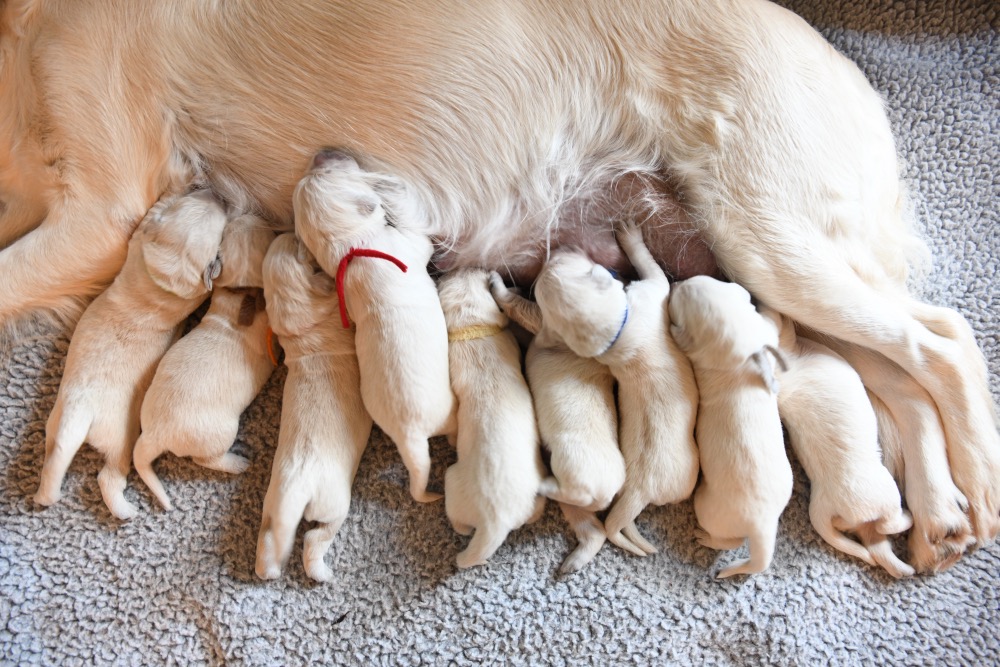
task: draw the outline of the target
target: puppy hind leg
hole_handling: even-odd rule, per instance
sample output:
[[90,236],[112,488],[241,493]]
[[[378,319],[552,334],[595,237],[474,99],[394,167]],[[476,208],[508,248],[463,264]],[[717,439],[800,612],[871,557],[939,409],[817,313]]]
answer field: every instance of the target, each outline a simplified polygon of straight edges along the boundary
[[860,526],[857,531],[859,537],[871,555],[872,559],[892,576],[898,579],[913,576],[915,572],[914,568],[899,559],[893,551],[889,539],[877,529],[874,522]]
[[40,476],[40,483],[33,500],[41,505],[50,506],[61,498],[61,484],[73,459],[87,437],[92,421],[92,415],[83,409],[71,407],[68,411],[63,401],[58,399],[46,427],[46,452]]
[[251,462],[246,458],[231,452],[226,452],[222,454],[214,457],[193,457],[192,460],[199,465],[214,470],[230,474],[239,474],[245,472]]
[[[605,532],[608,540],[620,548],[631,554],[642,557],[656,552],[656,548],[639,535],[634,523],[635,519],[646,506],[646,502],[633,487],[627,486],[623,491],[612,507],[605,520]],[[638,545],[633,540],[634,536],[638,538],[642,545]],[[623,534],[626,529],[632,537]]]
[[431,462],[429,450],[429,444],[426,438],[408,438],[402,442],[398,449],[404,464],[408,471],[409,477],[409,488],[411,496],[418,502],[423,503],[433,502],[441,499],[443,494],[427,491],[427,486],[430,478]]
[[580,570],[593,560],[604,544],[606,540],[604,528],[595,513],[566,503],[559,503],[560,508],[567,522],[573,531],[577,541],[577,547],[564,559],[558,571],[563,574],[569,574]]
[[156,474],[152,465],[155,460],[168,449],[165,443],[154,441],[147,432],[140,435],[133,450],[133,464],[139,476],[162,507],[166,510],[172,510],[172,504],[160,480]]
[[830,517],[822,517],[811,520],[814,528],[823,540],[835,549],[843,553],[861,560],[870,565],[876,565],[874,558],[865,546],[849,538],[833,527]]
[[487,524],[477,528],[466,549],[457,555],[456,562],[459,568],[464,569],[478,565],[483,565],[496,552],[506,539],[509,531]]
[[750,555],[748,559],[738,562],[720,571],[716,578],[721,579],[740,574],[753,574],[762,572],[768,568],[772,561],[775,548],[777,529],[777,520],[771,524],[761,527],[756,527],[748,537]]
[[98,480],[104,502],[114,516],[121,520],[129,520],[137,514],[137,508],[125,499],[124,493],[127,483],[127,475],[131,468],[132,452],[132,437],[127,434],[120,441],[114,444],[112,448],[104,450],[106,458],[105,465],[98,474]]
[[277,579],[292,550],[296,529],[304,513],[308,500],[305,492],[283,491],[281,481],[275,478],[272,471],[272,480],[266,493],[263,507],[261,524],[258,534],[255,568],[256,575],[263,580]]
[[333,571],[324,563],[324,558],[342,524],[346,517],[346,513],[328,522],[320,525],[306,532],[304,537],[303,556],[304,567],[307,575],[315,581],[328,582],[333,578]]

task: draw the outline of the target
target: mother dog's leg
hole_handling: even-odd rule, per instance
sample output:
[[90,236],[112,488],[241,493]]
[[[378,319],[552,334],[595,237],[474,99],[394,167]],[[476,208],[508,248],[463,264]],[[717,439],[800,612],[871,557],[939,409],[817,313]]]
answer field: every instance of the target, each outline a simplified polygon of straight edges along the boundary
[[[971,329],[957,313],[921,304],[893,287],[883,292],[864,281],[840,255],[833,242],[817,234],[803,235],[781,233],[788,225],[769,228],[780,240],[771,247],[780,249],[767,256],[766,269],[764,263],[744,265],[735,277],[764,300],[807,327],[882,354],[897,365],[929,394],[941,418],[953,479],[968,501],[973,531],[980,544],[992,541],[1000,530],[1000,437],[986,380],[985,362],[972,336]],[[872,360],[880,376],[900,376],[876,357]],[[907,447],[935,447],[933,442],[907,443]]]

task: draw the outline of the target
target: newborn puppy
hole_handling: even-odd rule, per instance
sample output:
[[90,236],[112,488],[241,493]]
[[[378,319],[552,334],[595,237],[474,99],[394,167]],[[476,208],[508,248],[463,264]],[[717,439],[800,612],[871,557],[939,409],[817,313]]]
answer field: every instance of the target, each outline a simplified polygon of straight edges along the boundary
[[288,371],[284,387],[279,437],[264,503],[257,547],[256,574],[263,579],[277,578],[290,553],[298,523],[304,518],[320,524],[305,533],[303,556],[306,574],[316,581],[328,581],[333,575],[323,559],[350,508],[352,483],[372,429],[372,421],[362,403],[353,329],[342,327],[337,316],[337,299],[332,278],[316,270],[312,257],[292,233],[279,236],[270,247],[264,263],[264,284],[269,320],[283,347]]
[[778,413],[778,392],[771,356],[784,363],[777,351],[778,336],[772,325],[755,310],[748,292],[740,286],[700,275],[675,285],[669,303],[672,335],[693,364],[699,392],[697,442],[700,452],[702,481],[694,495],[694,511],[703,531],[699,531],[699,542],[712,549],[736,549],[748,538],[750,557],[721,570],[718,577],[762,572],[772,561],[779,517],[790,499],[792,488],[792,471],[785,453],[782,429]]
[[[781,375],[781,390],[778,397],[779,412],[787,430],[792,447],[811,481],[810,502],[810,519],[818,534],[833,547],[872,565],[879,565],[896,578],[914,575],[914,569],[896,557],[886,536],[908,530],[913,522],[909,514],[902,510],[899,490],[889,471],[883,464],[878,442],[878,426],[874,410],[858,374],[844,359],[822,344],[803,338],[797,338],[793,322],[768,307],[761,311],[779,330],[781,349],[788,359],[789,370]],[[857,533],[862,545],[844,535],[844,531]]]
[[209,309],[197,327],[172,346],[161,361],[143,401],[140,414],[141,432],[133,452],[133,462],[139,475],[165,509],[171,509],[170,501],[151,464],[164,452],[191,457],[198,465],[228,473],[241,473],[249,466],[246,459],[229,451],[236,438],[242,413],[258,394],[274,369],[267,339],[268,319],[264,310],[262,262],[274,235],[264,220],[252,215],[243,215],[229,221],[223,234],[219,256],[222,263],[221,273],[215,282]]
[[90,304],[78,323],[67,354],[64,372],[55,404],[46,425],[46,450],[36,502],[48,506],[59,500],[62,480],[79,447],[86,441],[105,456],[106,464],[98,475],[103,500],[118,519],[130,519],[137,511],[123,496],[134,442],[139,434],[139,408],[160,359],[180,333],[180,325],[204,300],[218,271],[217,256],[226,219],[225,210],[207,189],[185,195],[161,200],[149,211],[131,238],[125,264],[113,283]]
[[605,519],[606,537],[618,546],[640,556],[657,550],[637,532],[633,520],[649,504],[677,503],[691,496],[698,476],[698,454],[694,439],[697,390],[691,365],[669,335],[666,302],[670,289],[667,277],[646,248],[637,227],[626,223],[618,234],[619,242],[640,277],[626,288],[607,271],[577,251],[555,251],[536,282],[535,293],[545,326],[551,328],[579,357],[594,358],[607,366],[618,382],[620,447],[625,463],[625,481],[618,499]]
[[490,277],[490,287],[496,301],[510,318],[534,335],[526,353],[525,366],[543,446],[551,452],[550,465],[553,475],[543,480],[540,493],[557,501],[578,540],[578,546],[562,563],[560,571],[576,572],[592,560],[606,540],[604,528],[594,513],[608,507],[625,481],[625,463],[618,445],[618,421],[613,392],[614,379],[607,367],[593,359],[581,357],[572,351],[554,330],[546,326],[538,306],[508,289],[495,271]]
[[355,322],[358,361],[361,373],[361,396],[376,424],[394,441],[409,472],[411,496],[419,502],[437,501],[441,496],[426,490],[431,466],[428,437],[454,433],[454,397],[449,384],[447,330],[436,287],[426,269],[433,248],[428,238],[405,227],[406,219],[392,224],[383,205],[383,194],[399,196],[400,186],[387,177],[362,170],[351,156],[330,150],[318,152],[309,171],[296,187],[293,198],[296,232],[327,274],[336,276],[343,327]]
[[467,548],[458,555],[457,564],[461,568],[484,564],[502,544],[509,532],[540,517],[544,509],[545,497],[538,495],[544,473],[531,394],[521,371],[521,354],[516,339],[507,329],[508,320],[493,299],[488,286],[489,272],[479,269],[454,269],[439,280],[440,301],[448,327],[450,374],[453,389],[458,400],[457,431],[457,462],[447,469],[445,479],[445,503],[447,516],[458,533],[465,535],[475,532]]

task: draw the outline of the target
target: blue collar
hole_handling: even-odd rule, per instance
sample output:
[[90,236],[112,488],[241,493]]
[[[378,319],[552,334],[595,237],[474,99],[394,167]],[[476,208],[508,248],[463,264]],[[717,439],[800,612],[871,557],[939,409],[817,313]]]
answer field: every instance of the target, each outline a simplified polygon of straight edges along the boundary
[[625,309],[621,323],[615,335],[603,350],[596,356],[600,356],[606,353],[613,347],[620,337],[623,330],[628,320],[629,314],[629,305],[626,297]]

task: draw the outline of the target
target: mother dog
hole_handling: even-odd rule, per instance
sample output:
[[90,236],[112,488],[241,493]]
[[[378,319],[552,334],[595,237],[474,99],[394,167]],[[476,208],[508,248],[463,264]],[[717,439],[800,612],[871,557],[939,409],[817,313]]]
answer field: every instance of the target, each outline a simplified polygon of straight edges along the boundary
[[[875,352],[874,373],[899,377],[900,391],[884,403],[918,402],[941,419],[908,428],[903,458],[920,457],[945,441],[954,484],[907,472],[906,489],[925,570],[951,563],[972,539],[986,544],[1000,532],[1000,442],[983,360],[968,325],[957,313],[916,302],[904,288],[909,259],[920,247],[907,228],[893,140],[879,99],[857,69],[796,16],[762,0],[577,0],[573,2],[514,0],[243,0],[8,0],[0,4],[0,241],[0,271],[7,285],[0,295],[0,321],[8,333],[39,309],[72,320],[81,302],[109,283],[123,262],[129,233],[158,196],[201,178],[236,206],[256,210],[289,227],[292,189],[317,147],[336,144],[371,157],[367,167],[397,174],[410,188],[407,214],[441,242],[441,266],[474,265],[504,269],[521,281],[530,280],[549,246],[573,241],[605,264],[620,263],[608,219],[638,201],[654,224],[664,221],[663,178],[675,183],[690,220],[711,248],[721,270],[806,329]],[[647,225],[648,239],[661,260],[668,260],[669,226]]]

